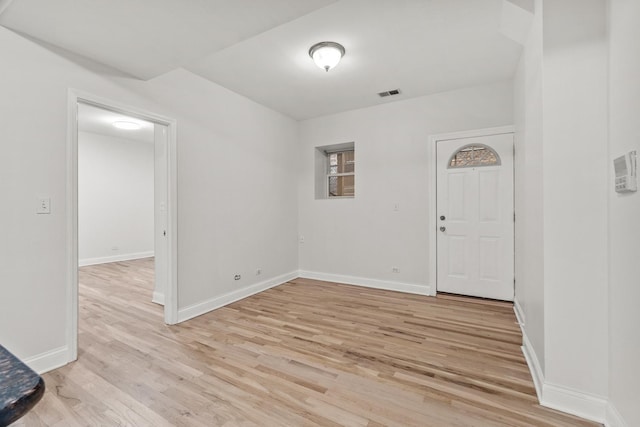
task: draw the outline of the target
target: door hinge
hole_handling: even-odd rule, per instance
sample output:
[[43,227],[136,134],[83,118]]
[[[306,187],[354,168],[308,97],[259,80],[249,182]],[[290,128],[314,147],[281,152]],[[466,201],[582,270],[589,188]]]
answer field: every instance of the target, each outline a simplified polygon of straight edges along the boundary
[[516,214],[514,210],[513,216],[513,220],[515,223],[516,219]]
[[163,236],[166,236],[167,232],[166,234],[166,230],[163,231]]

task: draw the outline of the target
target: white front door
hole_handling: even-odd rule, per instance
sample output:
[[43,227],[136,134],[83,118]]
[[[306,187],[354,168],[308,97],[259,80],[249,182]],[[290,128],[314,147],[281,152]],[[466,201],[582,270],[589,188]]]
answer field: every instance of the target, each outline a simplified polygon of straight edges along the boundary
[[514,296],[514,229],[513,176],[513,134],[496,135],[437,141],[437,291],[511,301]]

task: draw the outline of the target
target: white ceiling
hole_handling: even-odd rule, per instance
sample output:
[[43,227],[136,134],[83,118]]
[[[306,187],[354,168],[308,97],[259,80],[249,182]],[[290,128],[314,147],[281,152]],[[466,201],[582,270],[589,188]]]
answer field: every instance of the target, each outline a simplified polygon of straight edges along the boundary
[[[89,105],[80,103],[78,106],[78,130],[81,131],[99,134],[125,139],[150,143],[154,143],[154,127],[153,123],[142,120]],[[128,130],[118,129],[112,125],[117,121],[125,121],[137,123],[142,127],[137,130]]]
[[336,0],[107,0],[15,0],[9,5],[0,17],[1,25],[108,65],[145,80],[158,76],[179,67],[188,62],[226,47],[331,3]]
[[[377,96],[378,92],[400,88],[404,98],[412,97],[512,78],[520,52],[518,45],[498,32],[502,0],[353,0],[338,2],[310,14],[239,43],[185,67],[196,73],[272,108],[296,118],[301,119],[372,105],[383,101]],[[311,44],[324,40],[337,41],[346,47],[346,55],[336,68],[327,73],[317,68],[307,54]],[[399,98],[391,97],[385,101],[393,101]]]
[[[0,16],[1,25],[106,64],[143,79],[149,79],[176,68],[181,67],[296,119],[303,119],[449,90],[508,79],[513,76],[520,53],[520,45],[499,33],[502,0],[180,0],[82,0],[14,0]],[[313,43],[326,40],[339,42],[346,47],[346,55],[336,68],[326,73],[315,66],[307,54]],[[377,92],[400,88],[402,95],[379,99]]]

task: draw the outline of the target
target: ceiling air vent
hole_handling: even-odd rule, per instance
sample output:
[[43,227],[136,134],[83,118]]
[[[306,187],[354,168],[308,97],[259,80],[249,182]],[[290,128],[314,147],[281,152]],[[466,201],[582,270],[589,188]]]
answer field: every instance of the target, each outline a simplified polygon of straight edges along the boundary
[[393,89],[395,90],[386,91],[378,93],[379,96],[382,97],[386,97],[400,94],[401,93],[400,89]]

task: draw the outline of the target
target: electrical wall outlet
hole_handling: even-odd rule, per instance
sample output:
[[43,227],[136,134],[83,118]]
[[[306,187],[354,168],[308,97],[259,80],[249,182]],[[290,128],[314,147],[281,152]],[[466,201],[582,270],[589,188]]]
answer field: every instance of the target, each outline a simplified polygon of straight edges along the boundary
[[236,274],[234,277],[234,281],[235,279],[236,281],[241,279],[241,275],[240,274]]
[[37,201],[36,212],[38,214],[50,214],[51,212],[51,199],[47,197],[38,197]]
[[392,267],[392,272],[395,273],[399,273],[400,271],[401,270],[397,267]]
[[261,275],[262,271],[261,268],[257,268],[256,271],[256,275]]

